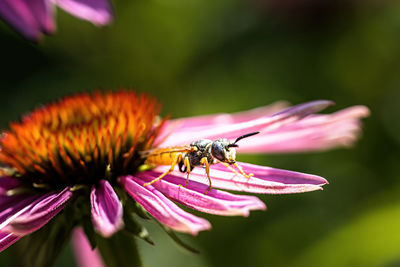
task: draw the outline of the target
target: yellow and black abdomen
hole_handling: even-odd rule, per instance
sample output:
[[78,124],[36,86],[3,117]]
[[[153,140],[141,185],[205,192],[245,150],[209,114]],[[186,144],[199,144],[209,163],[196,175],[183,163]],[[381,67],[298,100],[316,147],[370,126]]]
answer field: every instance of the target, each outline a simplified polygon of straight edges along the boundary
[[181,155],[181,158],[184,158],[185,154],[195,150],[195,148],[189,145],[185,145],[181,146],[177,146],[164,148],[157,148],[150,150],[141,152],[143,158],[146,158],[145,163],[145,164],[154,165],[170,165],[174,163],[174,158],[175,160],[177,156]]
[[155,151],[147,156],[145,163],[145,164],[156,165],[170,165],[172,164],[175,157],[179,154],[183,154],[183,152],[172,152],[168,150],[168,148],[164,149],[162,149]]

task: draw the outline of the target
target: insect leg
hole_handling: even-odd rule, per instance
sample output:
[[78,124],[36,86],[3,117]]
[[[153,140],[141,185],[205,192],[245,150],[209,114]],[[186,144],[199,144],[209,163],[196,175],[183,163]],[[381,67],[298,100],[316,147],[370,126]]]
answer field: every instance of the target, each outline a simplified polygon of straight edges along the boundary
[[249,178],[253,176],[255,175],[251,173],[247,174],[243,171],[242,167],[240,166],[236,163],[232,164],[239,170],[240,174],[242,174],[244,177]]
[[200,162],[200,163],[205,165],[206,169],[207,179],[208,177],[209,182],[209,186],[205,193],[206,194],[210,191],[212,187],[211,184],[211,179],[209,173],[210,168],[209,167],[209,163],[206,157],[203,157]]
[[236,166],[239,171],[239,172],[237,171],[233,168],[228,163],[220,162],[231,171],[234,172],[234,173],[239,175],[240,174],[247,178],[249,178],[255,175],[251,173],[249,174],[244,173],[243,169],[236,163],[232,164],[235,166]]
[[240,173],[238,172],[227,163],[223,162],[219,162],[222,164],[232,172],[238,175],[240,175]]
[[147,186],[152,184],[160,180],[165,176],[174,170],[175,165],[180,161],[182,160],[182,155],[183,154],[179,153],[174,158],[171,165],[170,169],[165,172],[158,177],[149,182],[144,184],[143,186]]
[[189,157],[185,156],[184,160],[184,164],[186,168],[187,175],[186,184],[185,182],[185,186],[187,189],[190,174],[191,170],[190,162],[189,161]]

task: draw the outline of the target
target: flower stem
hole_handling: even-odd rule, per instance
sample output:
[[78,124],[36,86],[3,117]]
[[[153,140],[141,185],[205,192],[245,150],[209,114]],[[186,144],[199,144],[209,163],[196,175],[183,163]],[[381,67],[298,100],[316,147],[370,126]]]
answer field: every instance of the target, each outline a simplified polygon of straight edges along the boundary
[[98,248],[107,267],[143,267],[134,237],[122,231],[120,231],[109,238],[105,238],[98,236],[97,244]]

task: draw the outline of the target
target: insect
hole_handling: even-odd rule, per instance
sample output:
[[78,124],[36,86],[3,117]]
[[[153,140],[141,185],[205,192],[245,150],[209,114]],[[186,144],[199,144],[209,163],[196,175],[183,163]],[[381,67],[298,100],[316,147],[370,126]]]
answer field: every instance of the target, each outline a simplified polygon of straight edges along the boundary
[[240,174],[249,179],[254,174],[246,174],[240,166],[236,162],[236,149],[238,146],[237,142],[245,138],[258,134],[260,132],[252,132],[239,137],[233,142],[226,139],[218,139],[213,141],[208,139],[201,139],[193,142],[189,145],[161,148],[145,151],[142,153],[142,157],[146,158],[145,164],[152,165],[171,165],[170,169],[166,171],[156,178],[149,182],[144,184],[144,186],[150,185],[160,180],[165,176],[174,170],[175,166],[178,164],[180,172],[187,173],[185,187],[187,187],[191,171],[196,167],[204,166],[205,168],[209,184],[206,194],[211,190],[210,165],[218,163],[222,163],[233,172],[238,173],[231,165],[235,166],[238,170]]

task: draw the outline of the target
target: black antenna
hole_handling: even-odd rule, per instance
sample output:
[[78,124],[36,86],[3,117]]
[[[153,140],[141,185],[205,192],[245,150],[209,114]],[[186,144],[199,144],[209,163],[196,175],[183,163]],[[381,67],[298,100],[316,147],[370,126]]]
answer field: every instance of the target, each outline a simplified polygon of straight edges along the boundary
[[228,147],[238,147],[238,145],[236,143],[241,140],[248,137],[261,133],[257,131],[258,132],[254,132],[243,135],[237,138],[234,143],[228,145]]

